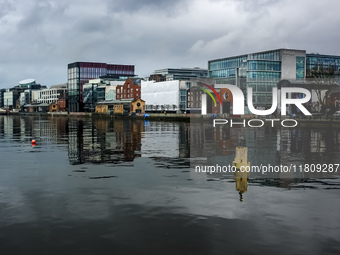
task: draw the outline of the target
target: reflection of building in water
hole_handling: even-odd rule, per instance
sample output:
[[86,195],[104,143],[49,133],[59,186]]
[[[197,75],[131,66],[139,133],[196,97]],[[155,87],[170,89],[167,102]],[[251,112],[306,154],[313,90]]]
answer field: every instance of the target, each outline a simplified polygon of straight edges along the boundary
[[[211,165],[215,164],[224,165],[230,165],[233,160],[234,150],[237,144],[237,140],[240,135],[245,137],[249,151],[248,157],[253,166],[267,165],[276,166],[294,164],[298,165],[308,163],[327,163],[339,163],[335,161],[340,157],[339,149],[340,143],[340,129],[328,127],[321,128],[303,127],[292,128],[268,127],[256,128],[222,125],[212,126],[212,122],[205,122],[192,120],[190,124],[190,154],[193,161],[196,157],[200,165]],[[296,178],[301,176],[293,172],[281,174],[271,173],[270,177],[285,178]],[[252,177],[263,177],[262,173],[257,173]],[[215,176],[228,176],[224,173],[217,174],[216,172]],[[269,173],[265,176],[269,177]]]
[[83,125],[82,120],[80,120],[70,119],[69,124],[69,139],[68,152],[69,162],[74,165],[83,163],[82,153],[83,149]]
[[49,141],[57,142],[61,142],[59,138],[63,137],[67,132],[67,119],[65,118],[52,118],[44,119],[46,118],[41,119],[37,116],[32,123],[32,137],[36,139],[38,138],[44,140],[44,142]]
[[123,161],[133,161],[135,157],[140,157],[141,145],[141,135],[144,130],[144,121],[102,119],[95,119],[86,121],[74,119],[71,119],[69,126],[69,160],[71,164],[80,164],[88,162],[95,163],[113,163]]
[[5,116],[1,116],[0,114],[0,138],[3,138],[4,136],[4,124]]
[[[254,164],[266,162],[274,164],[276,161],[276,147],[275,143],[272,139],[274,135],[276,139],[276,128],[267,127],[259,128],[245,128],[241,125],[233,127],[229,125],[218,125],[214,128],[210,122],[191,121],[190,130],[190,153],[192,158],[199,157],[215,157],[222,156],[225,164],[231,164],[233,160],[235,149],[238,143],[238,138],[243,135],[247,141],[247,147],[251,148],[251,152],[248,156],[250,161]],[[268,157],[268,155],[272,155],[272,157]]]
[[[281,163],[287,162],[292,156],[297,157],[303,162],[309,162],[312,158],[319,162],[316,163],[321,163],[321,160],[327,158],[327,155],[332,155],[336,152],[339,145],[340,137],[340,133],[338,129],[334,128],[312,129],[314,128],[304,127],[306,128],[292,129],[279,129],[277,132],[276,146]],[[321,154],[324,155],[322,158]],[[332,163],[330,162],[324,162],[327,163]]]
[[189,157],[189,149],[188,136],[189,124],[182,122],[175,123],[169,122],[153,122],[145,121],[145,132],[143,133],[142,142],[141,152],[143,157],[178,158],[185,158]]
[[39,139],[39,141],[50,142],[65,143],[67,142],[60,138],[64,137],[67,131],[67,118],[49,118],[38,116],[23,116],[17,115],[15,116],[9,115],[0,118],[0,124],[2,127],[0,132],[4,135],[3,136],[14,141],[24,141],[32,139]]
[[237,171],[235,174],[236,189],[239,193],[241,202],[243,199],[243,193],[247,191],[248,184],[248,180],[250,173],[245,171],[246,169],[250,167],[250,163],[248,160],[248,149],[245,145],[245,141],[242,136],[242,138],[240,138],[240,142],[238,147],[236,147],[236,153],[235,158],[233,162],[233,167],[236,167]]
[[234,141],[231,137],[237,134],[239,129],[232,129],[226,125],[220,125],[213,128],[211,123],[195,121],[191,121],[190,126],[189,134],[190,138],[190,154],[191,158],[200,157],[218,156],[233,155],[234,153],[233,149],[236,145],[236,141]]
[[141,152],[141,133],[145,131],[144,121],[134,121],[128,120],[130,121],[119,121],[114,122],[114,132],[116,135],[116,141],[115,152],[122,152],[124,156],[124,161],[133,161],[135,157],[140,157],[141,155],[140,150]]

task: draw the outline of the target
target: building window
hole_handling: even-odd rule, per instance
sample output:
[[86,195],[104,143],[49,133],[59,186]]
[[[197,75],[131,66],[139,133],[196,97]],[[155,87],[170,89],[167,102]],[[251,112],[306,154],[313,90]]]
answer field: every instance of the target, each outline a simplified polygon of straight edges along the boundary
[[296,57],[296,79],[303,79],[304,77],[305,62],[305,58],[303,57]]

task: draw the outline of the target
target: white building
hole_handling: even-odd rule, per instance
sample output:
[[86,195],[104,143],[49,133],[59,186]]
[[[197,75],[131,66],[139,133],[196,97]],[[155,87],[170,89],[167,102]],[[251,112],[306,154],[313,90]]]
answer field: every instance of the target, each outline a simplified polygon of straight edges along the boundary
[[165,81],[161,82],[149,81],[141,81],[141,96],[143,101],[144,99],[146,106],[146,112],[160,112],[164,111],[171,112],[178,112],[176,113],[184,112],[186,107],[186,101],[187,81],[174,80],[172,81]]
[[48,89],[39,90],[37,91],[33,91],[32,102],[45,103],[49,104],[54,103],[56,103],[59,98],[60,100],[60,97],[66,95],[67,91],[67,84],[59,84],[61,85],[56,85],[52,86]]

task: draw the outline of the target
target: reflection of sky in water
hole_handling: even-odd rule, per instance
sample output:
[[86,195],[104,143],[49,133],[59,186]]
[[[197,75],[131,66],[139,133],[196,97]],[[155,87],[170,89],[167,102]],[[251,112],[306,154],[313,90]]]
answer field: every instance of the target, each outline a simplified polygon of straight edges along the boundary
[[[250,177],[247,190],[243,195],[243,202],[239,202],[239,196],[233,176],[200,174],[189,168],[188,151],[185,144],[189,142],[188,128],[182,123],[150,122],[148,127],[139,124],[123,123],[114,124],[109,121],[92,122],[88,119],[82,120],[81,134],[75,127],[79,126],[78,120],[71,123],[62,118],[39,121],[36,117],[0,117],[1,162],[0,179],[0,249],[7,254],[23,253],[28,250],[35,254],[76,254],[79,250],[86,254],[136,254],[141,253],[156,254],[260,254],[339,254],[340,219],[339,210],[340,204],[339,179],[279,180],[263,180]],[[321,139],[319,151],[317,143],[311,146],[292,146],[288,138],[280,137],[280,148],[286,149],[277,160],[289,159],[293,148],[297,148],[298,161],[318,156],[327,159],[326,151],[334,156],[339,154],[339,145],[333,134],[329,139],[323,130],[310,132]],[[268,130],[269,133],[245,133],[249,151],[261,152],[252,141],[255,137],[271,148],[267,150],[268,157],[277,156],[277,133]],[[226,139],[224,152],[227,158],[233,160],[238,134],[231,130],[230,139]],[[80,164],[70,164],[70,155],[81,156]],[[305,138],[305,132],[287,134],[286,136]],[[32,137],[37,138],[37,147],[32,147],[30,143]],[[158,141],[165,146],[152,147]],[[90,179],[104,176],[114,178]]]

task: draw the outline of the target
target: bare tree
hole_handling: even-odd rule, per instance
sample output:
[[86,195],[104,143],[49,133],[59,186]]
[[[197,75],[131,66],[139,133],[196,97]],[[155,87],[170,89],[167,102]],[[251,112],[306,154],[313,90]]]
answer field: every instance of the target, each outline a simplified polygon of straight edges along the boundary
[[306,76],[307,80],[310,84],[310,88],[314,91],[317,97],[319,103],[321,107],[321,113],[325,113],[327,109],[332,108],[332,106],[327,104],[327,99],[334,90],[339,87],[338,75],[335,69],[335,66],[329,66],[325,68],[322,64],[316,64],[312,69],[308,70]]

